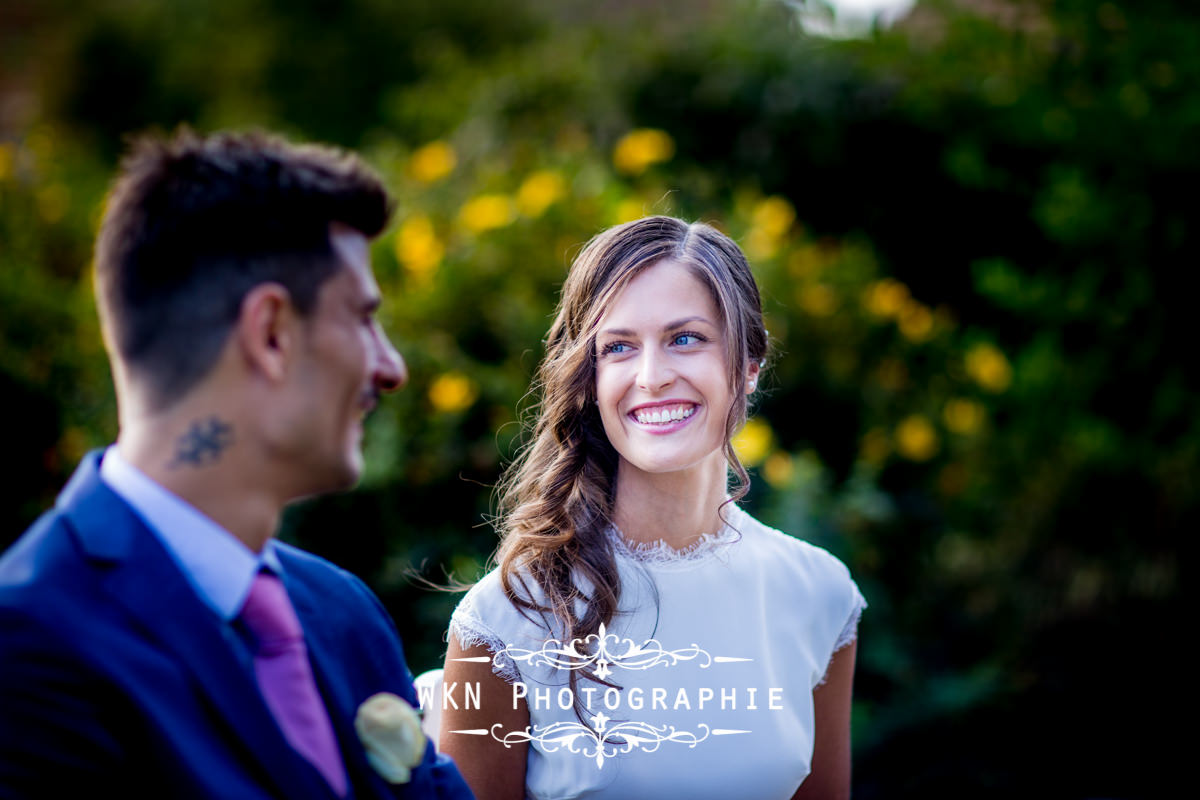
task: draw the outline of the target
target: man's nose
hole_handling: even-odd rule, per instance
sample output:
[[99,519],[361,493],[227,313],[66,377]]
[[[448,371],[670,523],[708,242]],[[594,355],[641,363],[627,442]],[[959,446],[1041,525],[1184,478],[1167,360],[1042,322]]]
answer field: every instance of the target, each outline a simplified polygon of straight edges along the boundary
[[407,381],[408,377],[406,365],[404,359],[392,344],[386,334],[380,329],[377,334],[378,346],[378,352],[375,376],[375,383],[381,392],[390,392],[400,389]]

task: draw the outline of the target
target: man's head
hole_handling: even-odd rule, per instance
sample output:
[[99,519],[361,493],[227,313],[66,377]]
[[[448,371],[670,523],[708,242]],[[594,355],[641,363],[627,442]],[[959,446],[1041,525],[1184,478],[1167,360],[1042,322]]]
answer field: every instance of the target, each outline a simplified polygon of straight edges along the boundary
[[97,294],[110,352],[157,410],[173,404],[211,369],[239,314],[244,297],[254,286],[271,281],[285,287],[298,313],[312,313],[320,286],[338,269],[329,234],[331,223],[339,222],[369,238],[380,233],[389,218],[389,202],[381,182],[355,158],[326,148],[296,146],[263,134],[221,134],[203,138],[185,131],[168,140],[149,138],[138,141],[124,161],[120,175],[109,198],[95,253]]
[[280,460],[298,458],[313,474],[313,490],[351,482],[361,468],[357,437],[362,416],[380,392],[395,388],[405,379],[403,363],[372,318],[380,298],[369,263],[367,240],[382,231],[389,217],[389,199],[379,179],[355,157],[328,148],[294,145],[262,133],[198,136],[184,130],[168,140],[149,138],[134,143],[111,193],[97,243],[95,262],[98,305],[122,405],[123,427],[142,416],[168,414],[203,391],[241,397],[233,410]]

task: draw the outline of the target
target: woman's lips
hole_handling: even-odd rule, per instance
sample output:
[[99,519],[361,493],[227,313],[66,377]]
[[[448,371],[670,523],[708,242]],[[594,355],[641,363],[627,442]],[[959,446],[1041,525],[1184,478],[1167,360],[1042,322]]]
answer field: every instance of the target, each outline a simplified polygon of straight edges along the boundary
[[628,413],[629,419],[640,428],[658,432],[667,432],[675,430],[687,423],[694,415],[699,408],[698,404],[686,401],[670,401],[656,404],[639,406]]

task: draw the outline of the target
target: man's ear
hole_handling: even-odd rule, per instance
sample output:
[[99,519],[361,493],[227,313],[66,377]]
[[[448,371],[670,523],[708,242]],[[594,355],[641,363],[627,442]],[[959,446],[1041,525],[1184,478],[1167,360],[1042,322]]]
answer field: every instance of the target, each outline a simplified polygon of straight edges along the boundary
[[273,382],[282,381],[286,376],[297,345],[299,316],[285,287],[277,283],[264,283],[255,287],[243,298],[235,330],[235,337],[243,358],[251,370],[258,372]]

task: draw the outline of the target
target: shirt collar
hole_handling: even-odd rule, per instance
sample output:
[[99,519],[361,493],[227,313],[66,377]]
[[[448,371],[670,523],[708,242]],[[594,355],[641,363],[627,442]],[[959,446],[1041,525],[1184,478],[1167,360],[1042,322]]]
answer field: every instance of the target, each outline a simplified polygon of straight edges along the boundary
[[181,569],[200,598],[223,620],[232,621],[239,613],[257,573],[264,567],[282,576],[282,568],[274,548],[274,539],[268,540],[261,554],[256,554],[241,541],[191,505],[152,480],[122,457],[116,446],[110,446],[104,453],[99,476],[112,490],[128,503],[158,538]]

